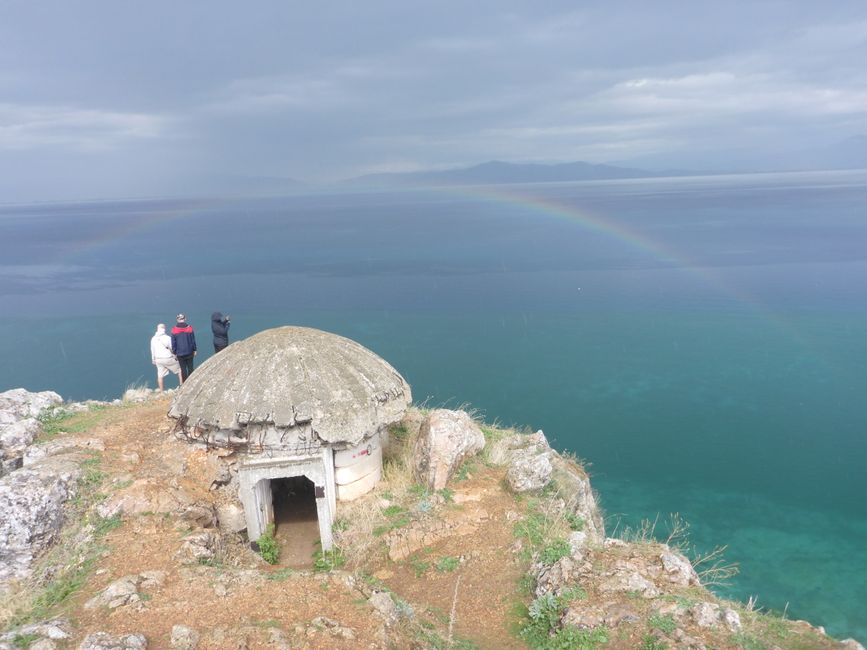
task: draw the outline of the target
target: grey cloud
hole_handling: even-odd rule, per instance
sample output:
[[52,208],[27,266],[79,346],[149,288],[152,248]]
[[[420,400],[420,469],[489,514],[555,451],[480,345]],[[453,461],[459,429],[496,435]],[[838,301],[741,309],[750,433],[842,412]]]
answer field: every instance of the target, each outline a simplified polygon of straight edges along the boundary
[[[284,176],[323,181],[372,171],[417,169],[475,163],[490,159],[597,162],[638,161],[718,167],[749,162],[749,147],[771,151],[826,144],[867,131],[867,7],[855,1],[830,4],[782,2],[534,3],[512,0],[471,3],[404,3],[393,0],[329,4],[202,2],[129,4],[104,0],[82,4],[8,2],[0,8],[0,200],[65,196],[74,191],[89,196],[172,192],[188,179],[209,175]],[[53,170],[53,183],[37,179],[42,170]]]

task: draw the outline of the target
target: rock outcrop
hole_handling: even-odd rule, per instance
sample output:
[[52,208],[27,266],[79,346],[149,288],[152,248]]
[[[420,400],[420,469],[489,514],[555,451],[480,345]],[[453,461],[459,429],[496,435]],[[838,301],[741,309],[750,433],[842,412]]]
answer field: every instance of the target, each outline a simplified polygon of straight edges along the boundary
[[506,480],[511,490],[517,493],[541,490],[554,480],[564,516],[580,522],[588,543],[601,544],[605,536],[603,520],[587,474],[577,462],[554,451],[543,432],[540,430],[533,434],[514,433],[497,440],[489,451],[489,456],[494,463],[507,466]]
[[143,635],[139,634],[118,635],[114,636],[104,632],[96,632],[87,636],[79,646],[79,650],[145,650],[147,647],[147,640]]
[[438,490],[444,488],[449,480],[465,458],[482,450],[485,445],[485,437],[478,426],[466,412],[438,409],[431,412],[421,425],[413,456],[415,479],[432,490]]
[[56,393],[49,391],[35,393],[19,388],[0,393],[0,477],[13,471],[21,466],[23,456],[41,430],[41,425],[37,419],[44,410],[62,403],[62,398]]
[[63,505],[75,492],[83,471],[80,464],[83,458],[74,454],[46,458],[33,465],[16,470],[0,479],[0,511],[3,515],[0,519],[0,589],[7,580],[29,576],[34,558],[55,540],[61,529],[64,519]]

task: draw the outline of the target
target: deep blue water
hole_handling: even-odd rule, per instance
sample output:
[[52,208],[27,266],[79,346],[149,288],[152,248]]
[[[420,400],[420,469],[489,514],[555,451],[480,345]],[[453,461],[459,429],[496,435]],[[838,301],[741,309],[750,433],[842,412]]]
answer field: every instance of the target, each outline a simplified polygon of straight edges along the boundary
[[209,314],[216,309],[232,314],[234,340],[271,326],[293,323],[319,327],[354,338],[384,356],[409,379],[417,402],[478,407],[492,421],[544,429],[555,444],[587,458],[612,530],[648,518],[679,512],[691,525],[691,540],[700,550],[727,543],[727,558],[741,563],[742,572],[723,593],[740,599],[758,595],[759,603],[826,626],[832,634],[867,638],[867,399],[867,301],[867,172],[852,172],[556,184],[464,189],[306,196],[253,201],[140,201],[62,205],[0,206],[0,388],[52,389],[71,399],[115,397],[129,384],[154,381],[147,344],[156,323],[185,310],[205,352],[210,347]]

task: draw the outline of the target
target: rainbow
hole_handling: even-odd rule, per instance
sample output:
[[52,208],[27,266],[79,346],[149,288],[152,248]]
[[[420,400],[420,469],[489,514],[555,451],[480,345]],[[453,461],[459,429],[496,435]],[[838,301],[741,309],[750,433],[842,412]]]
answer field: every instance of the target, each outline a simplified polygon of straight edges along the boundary
[[448,186],[429,188],[435,193],[468,200],[474,200],[515,209],[520,209],[544,218],[551,218],[568,222],[588,232],[604,235],[669,268],[673,268],[691,276],[717,294],[739,304],[776,328],[788,337],[806,345],[803,335],[789,322],[748,291],[725,282],[713,269],[692,259],[684,253],[623,224],[583,209],[543,197],[520,189],[519,185],[479,185],[475,186]]
[[[219,201],[211,200],[145,201],[132,200],[128,201],[111,201],[112,204],[133,204],[142,203],[141,219],[126,218],[133,213],[127,213],[124,218],[117,219],[107,216],[99,234],[86,239],[69,241],[57,258],[57,263],[69,263],[75,258],[112,245],[137,233],[157,229],[160,225],[182,219],[199,213],[218,204]],[[93,201],[80,204],[84,209],[94,205]]]
[[[520,210],[544,218],[551,218],[567,222],[586,231],[605,236],[668,268],[675,268],[693,277],[716,293],[744,306],[785,332],[789,337],[801,340],[801,336],[790,324],[750,293],[727,283],[712,269],[690,259],[687,255],[624,224],[577,207],[546,198],[515,185],[476,185],[472,186],[443,186],[423,190],[453,200],[475,201]],[[142,207],[142,219],[118,219],[108,223],[98,236],[70,244],[59,257],[58,262],[64,262],[127,238],[137,233],[155,229],[167,223],[187,218],[232,200],[185,200],[160,202]]]

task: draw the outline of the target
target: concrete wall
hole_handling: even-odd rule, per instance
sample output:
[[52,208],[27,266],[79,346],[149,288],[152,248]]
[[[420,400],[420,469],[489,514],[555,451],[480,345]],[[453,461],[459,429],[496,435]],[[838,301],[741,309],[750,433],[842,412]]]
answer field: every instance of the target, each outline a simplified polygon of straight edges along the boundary
[[249,540],[254,541],[260,537],[268,524],[273,522],[274,516],[270,481],[275,479],[304,476],[311,480],[322,495],[316,498],[316,503],[321,543],[323,550],[329,550],[333,547],[332,525],[336,504],[336,488],[334,480],[334,468],[333,453],[330,448],[323,448],[316,456],[272,458],[246,458],[239,466],[239,496],[244,508]]

